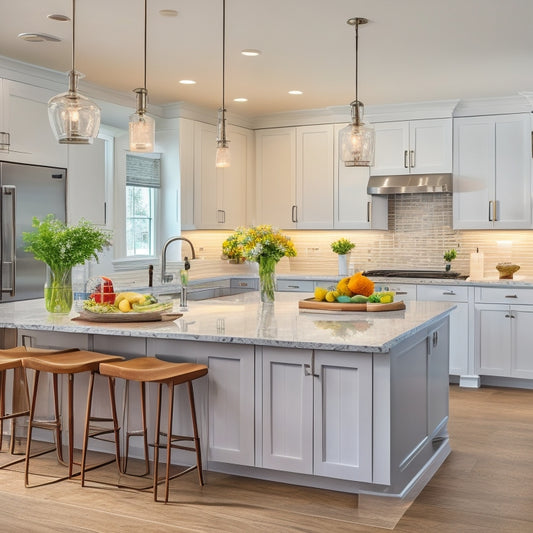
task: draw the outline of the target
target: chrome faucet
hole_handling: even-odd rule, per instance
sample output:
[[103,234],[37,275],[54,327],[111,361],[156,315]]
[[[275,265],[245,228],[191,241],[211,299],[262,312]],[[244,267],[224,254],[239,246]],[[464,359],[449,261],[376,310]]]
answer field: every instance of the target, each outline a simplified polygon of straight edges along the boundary
[[166,274],[166,259],[167,249],[169,245],[173,242],[181,240],[187,242],[190,246],[192,254],[191,259],[195,259],[196,257],[194,247],[191,241],[184,237],[179,236],[177,237],[172,237],[166,241],[164,245],[162,250],[161,263],[161,283],[166,283],[171,282],[173,278],[173,274]]

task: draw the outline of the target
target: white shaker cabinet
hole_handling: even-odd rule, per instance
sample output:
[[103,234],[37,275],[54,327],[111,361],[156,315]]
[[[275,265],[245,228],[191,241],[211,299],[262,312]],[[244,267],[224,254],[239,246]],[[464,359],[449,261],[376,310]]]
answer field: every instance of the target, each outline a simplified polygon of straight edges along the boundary
[[430,285],[417,285],[417,300],[442,301],[452,302],[456,305],[456,309],[450,314],[450,335],[449,374],[462,376],[468,374],[469,336],[469,288],[464,286]]
[[262,467],[267,468],[358,481],[372,481],[372,409],[367,400],[372,394],[372,358],[367,355],[262,347],[262,417]]
[[257,204],[257,223],[262,224],[270,224],[281,229],[296,229],[296,215],[295,211],[296,201],[295,183],[296,179],[296,133],[295,128],[276,128],[256,131],[256,182]]
[[344,128],[344,124],[335,124],[334,141],[335,146],[334,155],[334,173],[333,188],[334,192],[333,209],[333,229],[379,229],[384,230],[388,229],[388,195],[376,196],[367,194],[367,188],[370,172],[368,167],[346,167],[338,156],[338,138],[340,130]]
[[222,169],[215,166],[217,129],[214,125],[187,119],[179,119],[178,124],[181,211],[181,225],[183,230],[202,229],[233,229],[246,223],[248,177],[252,175],[252,165],[253,135],[250,130],[228,125],[228,138],[230,139],[231,163],[230,167]]
[[292,217],[298,229],[331,229],[333,216],[333,182],[334,160],[334,142],[333,135],[334,131],[332,125],[296,127],[296,204],[292,209]]
[[533,358],[531,352],[531,346],[533,342],[533,291],[525,289],[504,289],[476,288],[475,321],[475,329],[476,363],[479,375],[484,375],[533,379]]
[[3,79],[1,87],[2,91],[2,102],[0,111],[1,115],[0,120],[1,130],[10,134],[10,152],[1,156],[4,160],[24,163],[63,167],[67,168],[67,146],[58,143],[50,127],[48,116],[48,100],[55,95],[52,91],[14,81]]
[[454,120],[454,166],[453,221],[455,229],[526,229],[531,227],[531,118],[529,114],[514,114],[474,117],[462,117]]
[[436,173],[450,173],[452,169],[452,118],[443,118],[441,119],[426,119],[407,121],[377,123],[373,125],[376,133],[375,158],[375,164],[370,170],[371,175],[377,176],[386,175]]

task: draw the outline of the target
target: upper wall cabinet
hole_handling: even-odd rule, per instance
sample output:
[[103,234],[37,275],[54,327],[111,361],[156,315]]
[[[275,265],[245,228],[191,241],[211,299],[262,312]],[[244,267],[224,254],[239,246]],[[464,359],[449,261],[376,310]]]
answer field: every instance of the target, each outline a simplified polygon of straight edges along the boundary
[[54,95],[51,91],[22,83],[3,79],[1,86],[2,94],[0,110],[0,130],[10,134],[10,152],[1,156],[5,160],[33,164],[63,167],[67,167],[67,146],[59,144],[52,131],[49,123],[47,102]]
[[247,190],[248,178],[252,173],[252,158],[253,134],[250,130],[234,126],[228,126],[227,135],[230,141],[231,161],[230,167],[222,169],[215,168],[217,126],[184,119],[180,121],[180,130],[179,134],[181,181],[182,229],[234,229],[238,226],[246,224]]
[[388,229],[388,195],[374,196],[366,194],[370,171],[369,167],[346,167],[338,156],[338,140],[339,132],[345,125],[336,123],[334,137],[335,142],[334,159],[334,212],[333,229],[351,229],[355,230],[364,229]]
[[370,171],[372,175],[388,175],[438,173],[450,173],[452,169],[452,119],[447,117],[442,119],[427,119],[407,121],[378,123],[374,124],[376,132],[375,164]]
[[454,171],[453,216],[455,229],[531,229],[531,119],[530,114],[516,114],[458,118],[454,120]]
[[296,177],[296,128],[276,128],[256,131],[256,181],[257,203],[257,223],[262,224],[269,224],[282,229],[292,229],[296,227],[296,216],[294,212],[296,204],[296,193],[295,189]]
[[346,168],[338,158],[338,132],[346,124],[336,125],[325,125],[279,128],[256,131],[257,218],[259,223],[269,224],[285,229],[387,229],[387,197],[370,197],[366,191],[369,173],[367,168]]
[[111,177],[113,162],[113,137],[102,135],[95,139],[92,145],[68,145],[68,202],[68,221],[75,224],[79,219],[84,218],[98,225],[106,225],[111,224],[111,215],[108,211],[109,207],[107,188],[111,186]]

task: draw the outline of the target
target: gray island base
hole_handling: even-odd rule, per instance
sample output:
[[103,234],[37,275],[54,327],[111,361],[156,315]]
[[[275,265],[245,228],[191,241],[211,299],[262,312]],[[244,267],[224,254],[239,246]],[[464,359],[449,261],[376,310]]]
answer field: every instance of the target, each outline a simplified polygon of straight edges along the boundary
[[[425,485],[450,453],[447,428],[448,398],[449,314],[455,305],[446,302],[408,301],[405,310],[379,313],[319,313],[299,311],[297,301],[308,296],[295,293],[277,293],[274,305],[261,305],[257,291],[238,295],[191,303],[181,318],[171,322],[109,324],[74,320],[77,314],[55,318],[47,314],[42,300],[0,304],[0,321],[5,337],[17,329],[17,342],[36,347],[76,347],[129,357],[154,356],[177,362],[187,361],[207,364],[210,372],[195,385],[204,461],[208,470],[346,492],[413,498]],[[185,393],[179,392],[174,424],[185,432],[190,430]],[[133,429],[139,418],[134,406],[126,412],[123,428]],[[85,389],[77,385],[76,409],[84,413]],[[104,412],[108,405],[104,382],[96,404]],[[173,462],[186,465],[190,460],[184,452],[173,455]],[[141,449],[132,442],[132,454],[141,457]],[[148,402],[155,403],[155,392],[148,390]],[[82,436],[76,430],[75,443],[79,446]],[[153,433],[153,419],[148,422]]]

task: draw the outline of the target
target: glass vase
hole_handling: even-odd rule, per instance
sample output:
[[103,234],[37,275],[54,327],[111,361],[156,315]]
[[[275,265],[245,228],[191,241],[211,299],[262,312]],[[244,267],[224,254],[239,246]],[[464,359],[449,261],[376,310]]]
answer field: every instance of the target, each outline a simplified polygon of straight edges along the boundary
[[259,259],[259,289],[261,302],[266,303],[270,303],[274,301],[275,287],[275,271],[277,260],[271,257],[265,257],[261,256]]
[[53,269],[46,265],[46,278],[44,288],[45,307],[48,312],[56,314],[68,314],[72,307],[73,301],[72,278],[72,268],[60,269]]

